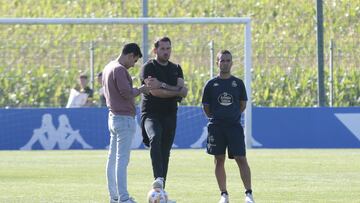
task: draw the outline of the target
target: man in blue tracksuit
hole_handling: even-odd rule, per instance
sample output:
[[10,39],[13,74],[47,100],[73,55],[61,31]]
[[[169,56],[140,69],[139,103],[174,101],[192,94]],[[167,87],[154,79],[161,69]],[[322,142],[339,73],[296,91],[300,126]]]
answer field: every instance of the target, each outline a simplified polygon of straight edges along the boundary
[[202,101],[203,105],[203,109],[206,115],[209,119],[208,127],[207,150],[209,154],[214,155],[215,161],[215,174],[221,194],[221,197],[219,203],[229,203],[229,197],[226,186],[226,175],[224,166],[226,149],[227,149],[229,158],[235,159],[240,171],[240,175],[245,188],[245,203],[254,203],[252,195],[251,182],[251,172],[246,157],[244,134],[243,128],[240,123],[241,114],[246,108],[247,95],[243,81],[235,76],[231,75],[232,57],[231,53],[227,50],[222,50],[217,55],[217,65],[219,69],[219,75],[208,81],[204,88]]

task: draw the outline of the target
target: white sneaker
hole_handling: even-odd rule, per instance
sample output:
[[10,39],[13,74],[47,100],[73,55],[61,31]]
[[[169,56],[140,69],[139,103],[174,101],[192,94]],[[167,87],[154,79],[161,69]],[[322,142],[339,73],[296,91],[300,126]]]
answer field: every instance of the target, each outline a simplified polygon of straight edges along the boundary
[[172,200],[167,200],[167,203],[176,203],[176,201]]
[[229,203],[229,199],[228,195],[224,194],[223,194],[220,199],[218,203]]
[[121,201],[121,203],[138,203],[133,199],[135,198],[130,197],[129,199],[125,201]]
[[255,202],[252,195],[253,194],[247,193],[245,199],[245,203],[255,203]]

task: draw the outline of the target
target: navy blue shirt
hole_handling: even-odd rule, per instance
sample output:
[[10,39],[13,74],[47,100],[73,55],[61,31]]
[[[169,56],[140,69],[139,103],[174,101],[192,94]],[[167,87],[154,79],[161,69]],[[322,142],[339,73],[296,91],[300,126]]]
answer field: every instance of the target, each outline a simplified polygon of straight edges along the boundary
[[245,86],[242,80],[234,76],[227,79],[222,79],[218,76],[208,81],[204,88],[203,92],[202,103],[210,106],[210,112],[212,116],[209,121],[213,123],[233,123],[240,122],[241,115],[240,106],[240,101],[247,101],[247,96]]

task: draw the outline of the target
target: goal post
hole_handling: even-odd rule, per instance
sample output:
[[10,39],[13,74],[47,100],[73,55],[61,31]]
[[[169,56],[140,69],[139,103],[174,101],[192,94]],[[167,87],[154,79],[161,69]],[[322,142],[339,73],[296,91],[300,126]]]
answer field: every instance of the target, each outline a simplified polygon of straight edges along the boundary
[[245,111],[245,128],[246,146],[251,149],[252,139],[252,102],[251,104],[252,97],[251,84],[252,76],[251,71],[252,67],[252,63],[251,26],[251,18],[247,17],[210,17],[188,18],[155,18],[148,17],[144,18],[0,18],[0,25],[9,24],[25,24],[30,25],[43,24],[47,25],[86,24],[137,24],[141,25],[154,24],[224,24],[245,24],[244,33],[244,80],[248,97],[248,103],[247,107]]

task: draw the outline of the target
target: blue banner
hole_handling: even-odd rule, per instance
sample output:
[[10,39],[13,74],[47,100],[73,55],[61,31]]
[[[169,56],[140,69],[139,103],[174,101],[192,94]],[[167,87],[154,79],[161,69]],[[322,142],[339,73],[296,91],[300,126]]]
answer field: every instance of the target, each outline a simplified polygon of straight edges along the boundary
[[[0,109],[0,150],[41,150],[92,149],[107,149],[109,142],[109,134],[107,126],[108,109],[104,108],[47,108],[45,109]],[[265,108],[253,107],[253,113],[252,130],[253,134],[252,141],[253,147],[272,148],[360,148],[360,108]],[[178,112],[177,129],[173,148],[202,148],[206,146],[207,130],[206,126],[207,121],[200,107],[194,107],[180,106]],[[143,148],[139,114],[136,118],[137,125],[136,134],[132,143],[132,148]]]
[[[108,109],[104,108],[51,108],[49,109],[0,109],[0,124],[1,128],[0,135],[0,150],[21,150],[44,149],[48,150],[57,149],[63,150],[70,149],[107,149],[110,140],[107,124]],[[207,135],[204,126],[206,126],[207,120],[204,116],[200,107],[180,107],[178,113],[177,128],[175,141],[173,147],[176,148],[188,148],[191,146],[198,148],[204,147]],[[140,124],[140,117],[138,112],[136,119],[137,128],[135,136],[132,144],[132,148],[143,148]]]
[[253,108],[253,125],[252,130],[254,138],[261,143],[261,146],[265,148],[360,148],[360,107],[346,108],[329,108],[325,107],[321,108],[258,108]]

